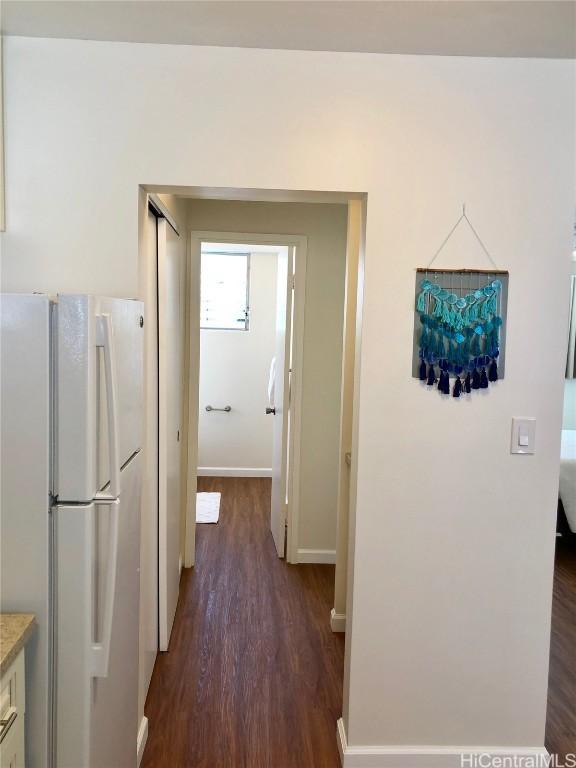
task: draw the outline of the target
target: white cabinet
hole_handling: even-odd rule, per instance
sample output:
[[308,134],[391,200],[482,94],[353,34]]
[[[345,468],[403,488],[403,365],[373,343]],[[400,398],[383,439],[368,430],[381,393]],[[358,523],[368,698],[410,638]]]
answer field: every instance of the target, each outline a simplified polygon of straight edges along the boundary
[[0,768],[24,768],[25,764],[24,729],[25,696],[25,680],[24,649],[22,649],[3,675],[0,681]]

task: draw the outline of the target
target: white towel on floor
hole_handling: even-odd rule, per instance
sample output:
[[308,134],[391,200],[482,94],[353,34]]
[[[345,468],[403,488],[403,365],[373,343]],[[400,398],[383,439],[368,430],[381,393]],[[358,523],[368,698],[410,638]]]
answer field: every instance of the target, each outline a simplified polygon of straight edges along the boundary
[[217,523],[219,519],[219,515],[221,495],[219,492],[197,492],[196,517],[196,523]]

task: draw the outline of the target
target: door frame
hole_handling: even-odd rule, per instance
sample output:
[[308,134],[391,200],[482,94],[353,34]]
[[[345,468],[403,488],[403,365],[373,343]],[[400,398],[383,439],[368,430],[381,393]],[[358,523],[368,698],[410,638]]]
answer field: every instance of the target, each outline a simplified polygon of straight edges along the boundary
[[188,454],[186,487],[185,566],[190,567],[194,564],[198,441],[198,398],[200,366],[200,258],[202,242],[274,246],[286,246],[294,248],[294,281],[292,339],[292,369],[290,401],[291,412],[288,451],[288,475],[286,479],[289,503],[286,512],[287,533],[286,560],[290,563],[298,563],[298,532],[300,497],[300,465],[302,409],[302,392],[306,271],[308,239],[305,235],[293,235],[194,230],[189,233],[188,288],[186,326],[188,330],[186,374],[188,379],[188,421],[187,438]]

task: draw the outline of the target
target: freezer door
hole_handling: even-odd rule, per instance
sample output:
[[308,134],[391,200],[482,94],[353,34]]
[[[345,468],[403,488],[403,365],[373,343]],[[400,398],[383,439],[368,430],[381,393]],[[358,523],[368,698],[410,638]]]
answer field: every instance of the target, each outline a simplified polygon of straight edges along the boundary
[[[120,466],[124,465],[131,456],[142,447],[143,433],[143,302],[121,299],[97,298],[97,314],[110,317],[114,337],[113,342],[115,354],[116,390],[118,402],[119,454]],[[105,356],[103,347],[99,347],[97,357],[98,372],[97,377],[98,388],[97,397],[98,416],[97,425],[98,430],[97,485],[99,490],[103,488],[109,480],[108,402],[107,397]]]
[[57,596],[57,768],[134,768],[136,761],[137,736],[140,519],[141,454],[137,453],[125,466],[121,479],[122,493],[117,503],[59,506],[56,510]]
[[[57,480],[55,492],[61,502],[88,502],[107,484],[133,454],[140,449],[142,441],[143,309],[142,302],[119,299],[108,299],[84,295],[59,295],[57,317]],[[116,427],[117,452],[112,450],[114,435],[109,434],[111,422],[111,382],[115,393],[116,410],[113,421]],[[113,382],[110,377],[110,359],[113,364]]]
[[96,322],[95,301],[93,297],[64,295],[58,298],[56,321],[57,335],[57,361],[56,384],[57,398],[56,421],[56,482],[55,493],[62,502],[87,502],[92,500],[96,492]]

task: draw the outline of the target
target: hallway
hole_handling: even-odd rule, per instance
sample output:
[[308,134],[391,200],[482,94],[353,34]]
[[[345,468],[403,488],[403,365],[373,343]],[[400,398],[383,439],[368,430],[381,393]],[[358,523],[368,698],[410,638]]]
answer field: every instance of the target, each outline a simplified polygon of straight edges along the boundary
[[168,653],[158,655],[146,704],[150,730],[141,768],[337,768],[339,762],[336,741],[336,722],[342,713],[342,691],[344,636],[331,633],[329,622],[334,582],[333,565],[288,565],[277,557],[269,527],[270,501],[270,480],[262,478],[198,478],[198,491],[222,491],[220,523],[196,526],[196,564],[193,570],[183,571],[180,597]]

